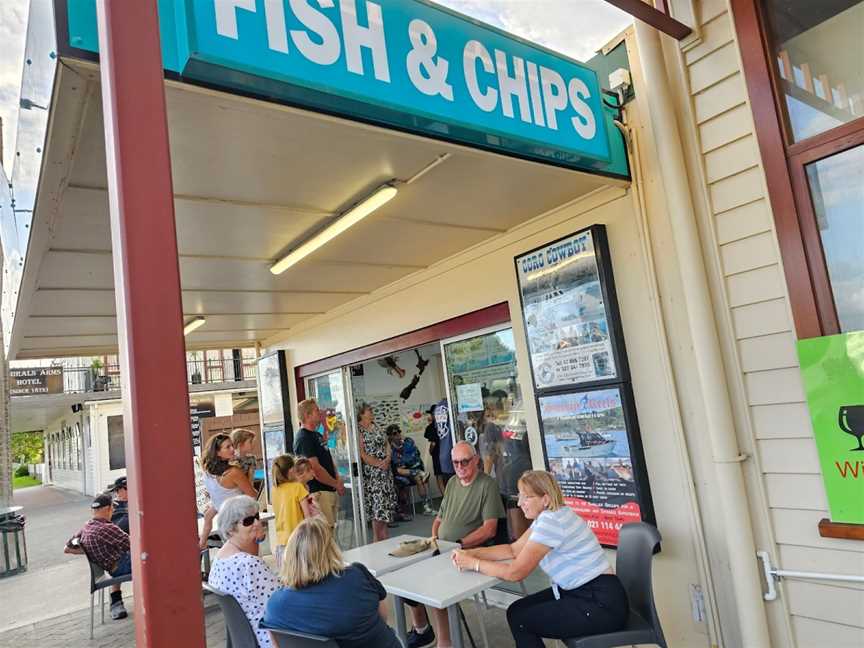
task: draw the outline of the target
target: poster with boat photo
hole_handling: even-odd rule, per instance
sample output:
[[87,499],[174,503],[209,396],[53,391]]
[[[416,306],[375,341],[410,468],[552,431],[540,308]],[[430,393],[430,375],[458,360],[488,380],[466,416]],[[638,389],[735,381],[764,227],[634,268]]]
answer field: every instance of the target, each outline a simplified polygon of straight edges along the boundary
[[539,406],[549,467],[561,486],[567,504],[587,522],[604,546],[616,546],[621,525],[642,520],[638,483],[639,471],[635,469],[621,387],[574,393],[540,396]]
[[516,264],[527,338],[536,387],[540,390],[616,379],[618,375],[609,327],[609,313],[605,300],[593,229],[587,229],[516,258]]

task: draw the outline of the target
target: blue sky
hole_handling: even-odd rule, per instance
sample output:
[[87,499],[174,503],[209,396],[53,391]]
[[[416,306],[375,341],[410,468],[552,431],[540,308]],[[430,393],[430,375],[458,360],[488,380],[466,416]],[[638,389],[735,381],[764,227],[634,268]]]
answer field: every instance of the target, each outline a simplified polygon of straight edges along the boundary
[[[439,3],[580,60],[586,60],[609,39],[633,21],[630,17],[602,0],[440,0]],[[3,45],[3,53],[0,57],[0,117],[3,121],[3,149],[2,161],[10,175],[17,120],[17,112],[29,0],[0,0],[0,41]]]

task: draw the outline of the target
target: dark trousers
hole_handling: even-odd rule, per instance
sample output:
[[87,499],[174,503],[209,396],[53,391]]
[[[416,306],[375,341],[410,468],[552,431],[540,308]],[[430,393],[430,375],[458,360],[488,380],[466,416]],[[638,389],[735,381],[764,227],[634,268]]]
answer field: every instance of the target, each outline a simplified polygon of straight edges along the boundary
[[617,577],[611,574],[604,574],[573,590],[560,590],[560,599],[556,600],[551,588],[525,597],[511,605],[507,611],[507,620],[516,643],[516,648],[543,648],[544,644],[541,638],[566,639],[617,631],[624,627],[628,618],[629,608],[626,592]]

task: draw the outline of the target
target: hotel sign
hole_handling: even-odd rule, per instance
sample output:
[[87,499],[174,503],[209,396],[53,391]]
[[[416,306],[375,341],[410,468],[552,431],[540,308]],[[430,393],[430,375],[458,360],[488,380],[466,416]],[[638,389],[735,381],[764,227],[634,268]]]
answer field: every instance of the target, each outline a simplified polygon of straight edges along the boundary
[[[164,66],[181,77],[273,99],[300,107],[573,168],[627,178],[628,170],[623,140],[612,123],[612,112],[605,107],[596,72],[583,64],[436,5],[417,0],[159,0]],[[98,50],[94,0],[67,0],[70,47],[94,52]]]
[[10,396],[23,396],[53,394],[64,393],[63,367],[33,367],[31,368],[10,368]]

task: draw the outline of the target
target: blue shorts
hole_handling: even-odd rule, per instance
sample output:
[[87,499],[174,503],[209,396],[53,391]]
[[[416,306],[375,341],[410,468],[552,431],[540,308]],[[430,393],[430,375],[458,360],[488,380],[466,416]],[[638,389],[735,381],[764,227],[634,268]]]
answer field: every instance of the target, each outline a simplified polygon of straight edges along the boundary
[[131,557],[129,552],[127,552],[119,559],[117,564],[113,570],[108,573],[113,577],[118,577],[128,575],[132,573],[131,564]]

